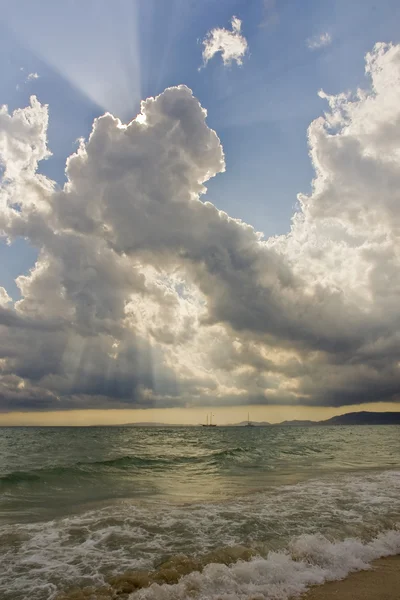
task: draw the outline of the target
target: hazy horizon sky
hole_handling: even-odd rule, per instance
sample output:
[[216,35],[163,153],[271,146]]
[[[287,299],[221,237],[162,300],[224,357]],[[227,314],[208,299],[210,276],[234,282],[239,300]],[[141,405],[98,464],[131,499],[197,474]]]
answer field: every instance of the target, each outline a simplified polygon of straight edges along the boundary
[[399,4],[393,0],[306,2],[271,0],[169,0],[125,0],[91,3],[15,0],[12,4],[0,0],[0,64],[0,339],[0,424],[117,421],[128,412],[132,421],[199,422],[212,409],[223,423],[245,420],[249,409],[253,420],[320,419],[357,409],[395,410],[400,400],[400,243],[400,63]]
[[134,423],[155,423],[185,425],[199,425],[207,422],[207,416],[212,412],[212,422],[219,426],[230,425],[246,421],[249,413],[250,421],[257,422],[266,421],[273,424],[288,420],[302,420],[321,421],[344,413],[365,411],[380,412],[396,411],[399,406],[395,403],[369,403],[339,408],[317,407],[313,408],[301,406],[297,407],[277,406],[249,406],[229,408],[214,406],[210,408],[204,407],[195,408],[147,409],[132,410],[128,409],[88,410],[80,410],[40,412],[14,412],[0,414],[0,427],[15,426],[77,426],[114,425]]

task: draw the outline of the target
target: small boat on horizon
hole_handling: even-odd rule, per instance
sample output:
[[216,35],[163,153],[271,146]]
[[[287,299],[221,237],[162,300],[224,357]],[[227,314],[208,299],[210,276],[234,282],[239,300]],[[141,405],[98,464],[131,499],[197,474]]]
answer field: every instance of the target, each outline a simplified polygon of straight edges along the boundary
[[206,424],[201,425],[204,427],[216,427],[217,425],[212,423],[212,413],[210,413],[210,418],[209,420],[209,416],[207,413]]
[[246,427],[254,427],[254,425],[251,421],[250,423],[249,414],[248,412],[248,418],[247,422]]

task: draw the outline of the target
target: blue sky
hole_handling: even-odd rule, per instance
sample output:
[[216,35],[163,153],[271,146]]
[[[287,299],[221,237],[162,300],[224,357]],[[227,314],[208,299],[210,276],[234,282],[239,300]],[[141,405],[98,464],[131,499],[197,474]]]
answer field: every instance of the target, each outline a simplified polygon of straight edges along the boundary
[[[267,236],[288,232],[298,192],[308,192],[313,173],[308,155],[306,131],[311,121],[324,111],[327,104],[316,95],[320,88],[331,94],[368,85],[363,75],[365,54],[378,41],[399,42],[399,3],[394,0],[375,2],[371,0],[318,2],[314,1],[208,0],[143,1],[121,0],[110,3],[102,0],[90,1],[15,0],[1,3],[0,59],[1,63],[0,102],[12,109],[25,106],[31,93],[50,106],[49,145],[54,155],[41,166],[42,171],[62,185],[66,157],[75,150],[77,137],[88,135],[94,118],[107,110],[126,120],[135,116],[140,98],[159,94],[168,86],[186,83],[208,111],[208,123],[220,136],[226,156],[227,171],[208,183],[208,198],[218,207],[248,222]],[[242,66],[224,66],[219,56],[215,56],[202,70],[201,41],[209,30],[215,27],[229,27],[233,14],[240,18],[249,49]],[[17,275],[27,272],[35,261],[35,250],[21,239],[10,246],[0,241],[0,282],[15,299],[19,292],[13,281]],[[328,31],[333,41],[326,47],[310,51],[305,41]],[[37,73],[39,78],[27,81],[28,73]]]

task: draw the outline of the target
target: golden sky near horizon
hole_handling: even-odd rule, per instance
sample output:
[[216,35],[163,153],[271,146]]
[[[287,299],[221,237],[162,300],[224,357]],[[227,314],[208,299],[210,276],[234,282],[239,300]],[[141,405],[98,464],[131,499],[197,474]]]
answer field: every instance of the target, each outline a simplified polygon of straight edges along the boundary
[[363,411],[399,411],[399,405],[394,403],[369,403],[366,404],[335,408],[329,407],[256,406],[179,408],[136,410],[126,409],[112,410],[81,410],[42,412],[13,412],[0,414],[0,426],[42,425],[53,426],[66,425],[70,426],[101,425],[110,425],[139,422],[160,422],[168,424],[199,424],[205,422],[207,413],[213,412],[213,422],[220,425],[230,424],[246,420],[248,412],[252,421],[267,421],[275,423],[285,420],[301,419],[321,420],[345,413]]

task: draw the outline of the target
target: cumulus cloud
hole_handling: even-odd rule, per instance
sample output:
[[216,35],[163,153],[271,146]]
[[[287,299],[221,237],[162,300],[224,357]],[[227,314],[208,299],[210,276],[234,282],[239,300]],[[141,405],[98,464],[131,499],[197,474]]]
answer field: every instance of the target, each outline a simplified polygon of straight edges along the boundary
[[218,53],[220,53],[225,66],[231,65],[234,60],[238,65],[242,65],[244,57],[248,48],[247,40],[241,33],[241,29],[242,21],[233,15],[231,22],[232,27],[231,31],[224,28],[214,28],[208,33],[203,41],[203,51],[202,53],[204,66]]
[[4,288],[0,286],[0,307],[4,307],[9,303],[11,302],[11,299],[7,292]]
[[320,92],[329,110],[309,126],[308,137],[315,174],[311,195],[299,195],[300,210],[294,215],[290,234],[265,240],[249,225],[231,217],[203,199],[206,182],[225,169],[223,149],[217,134],[206,125],[206,112],[186,86],[173,87],[142,103],[139,117],[126,125],[109,113],[95,120],[90,136],[66,162],[67,182],[62,190],[38,172],[38,163],[49,156],[46,140],[49,111],[32,96],[29,107],[9,113],[5,106],[0,111],[0,154],[4,171],[0,195],[0,230],[9,240],[21,235],[39,250],[38,260],[31,272],[17,279],[22,299],[12,306],[4,289],[0,287],[0,408],[7,410],[137,406],[144,407],[208,404],[279,403],[335,406],[375,400],[399,401],[400,377],[400,265],[399,222],[400,46],[377,44],[365,61],[371,89],[333,96]]
[[324,32],[320,34],[310,38],[306,40],[307,46],[310,50],[316,50],[327,46],[331,44],[332,42],[332,38],[331,34],[327,32]]

